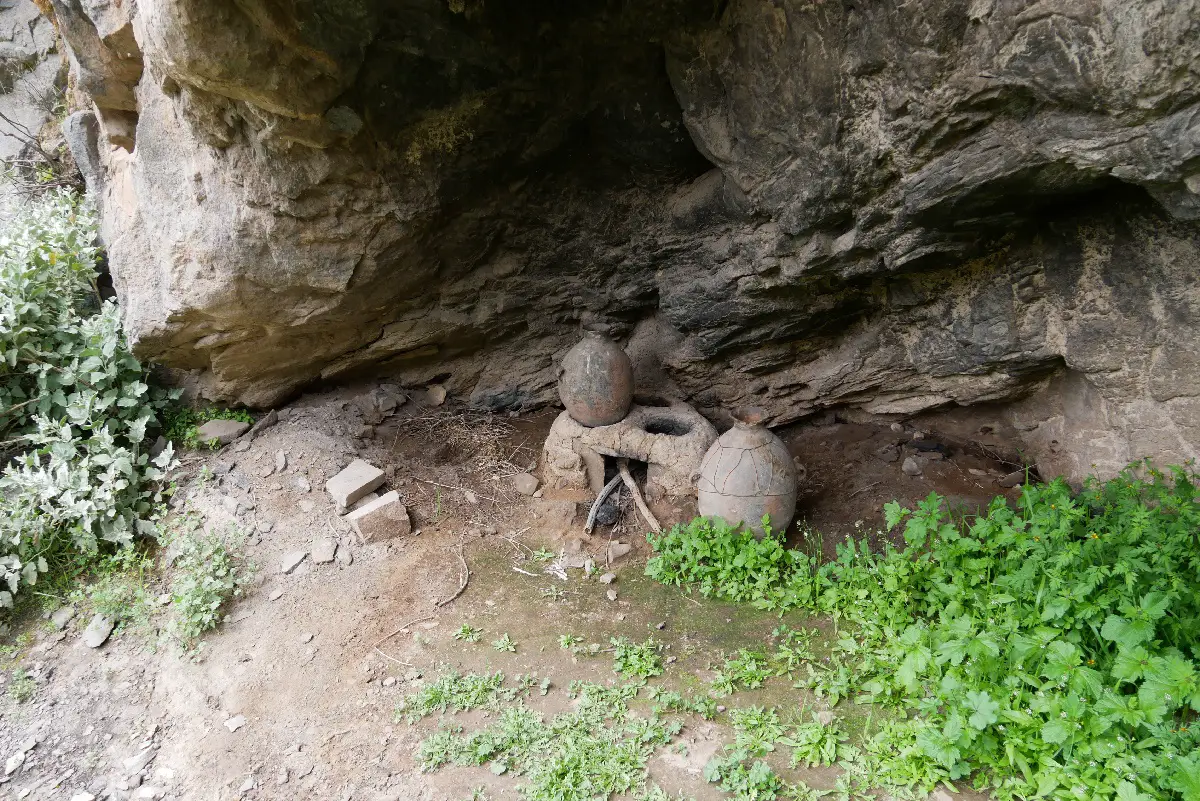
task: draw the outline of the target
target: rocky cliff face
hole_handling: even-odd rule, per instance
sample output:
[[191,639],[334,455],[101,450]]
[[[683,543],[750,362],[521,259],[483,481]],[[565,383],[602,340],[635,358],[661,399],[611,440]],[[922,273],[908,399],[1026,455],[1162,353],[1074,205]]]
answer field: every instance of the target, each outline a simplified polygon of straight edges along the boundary
[[114,279],[141,355],[198,372],[213,397],[269,406],[308,383],[378,372],[413,382],[439,377],[483,407],[516,408],[553,400],[554,362],[586,326],[628,341],[645,388],[686,397],[703,408],[762,405],[779,424],[832,408],[846,414],[911,415],[957,406],[996,402],[1044,470],[1076,476],[1145,455],[1173,461],[1195,457],[1200,444],[1200,7],[1198,0],[735,0],[583,1],[549,9],[527,0],[52,0],[78,85],[90,95],[99,125],[77,116],[73,149],[101,203]]

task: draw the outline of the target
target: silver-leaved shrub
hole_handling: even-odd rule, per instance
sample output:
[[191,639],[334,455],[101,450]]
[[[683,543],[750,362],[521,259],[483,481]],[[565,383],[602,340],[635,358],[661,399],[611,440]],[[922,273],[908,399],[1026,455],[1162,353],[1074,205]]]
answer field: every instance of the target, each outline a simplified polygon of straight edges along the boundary
[[90,208],[72,193],[52,192],[13,211],[11,218],[0,221],[0,454],[6,465],[0,478],[0,607],[11,607],[17,589],[34,583],[47,568],[46,555],[67,545],[92,554],[103,541],[126,545],[136,533],[151,533],[164,479],[175,462],[170,445],[152,460],[142,447],[148,428],[157,424],[156,412],[167,403],[166,394],[147,385],[145,370],[128,349],[121,329],[119,308],[110,301],[101,301],[96,286],[97,222]]

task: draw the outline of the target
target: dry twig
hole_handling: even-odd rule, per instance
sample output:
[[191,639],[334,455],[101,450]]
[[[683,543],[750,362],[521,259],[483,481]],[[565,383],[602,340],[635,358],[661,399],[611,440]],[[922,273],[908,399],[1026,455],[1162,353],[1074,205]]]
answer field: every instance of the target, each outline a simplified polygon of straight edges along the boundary
[[656,533],[661,532],[661,526],[646,505],[629,471],[627,458],[619,460],[619,468],[620,476],[630,491],[634,501],[639,511],[651,527]]
[[470,571],[463,553],[463,544],[460,538],[460,543],[456,551],[461,563],[463,572],[460,586],[456,593],[448,598],[435,604],[438,608],[443,607],[458,598],[465,590],[468,584],[470,576]]

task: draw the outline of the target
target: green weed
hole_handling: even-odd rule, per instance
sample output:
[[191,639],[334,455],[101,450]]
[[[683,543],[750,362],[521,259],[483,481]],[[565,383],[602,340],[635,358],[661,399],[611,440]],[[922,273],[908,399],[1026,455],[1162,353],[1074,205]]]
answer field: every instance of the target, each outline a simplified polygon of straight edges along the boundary
[[481,637],[482,630],[466,624],[464,624],[454,633],[453,638],[456,640],[472,643],[478,643]]
[[175,553],[171,589],[173,619],[171,623],[172,634],[188,649],[196,648],[202,636],[220,623],[225,605],[239,594],[254,574],[254,567],[243,555],[244,533],[235,528],[223,536],[204,532],[197,517],[187,513],[179,518],[167,537],[166,547]]
[[37,684],[23,668],[16,668],[10,675],[6,691],[9,697],[18,703],[23,703],[32,699],[36,693]]
[[[786,548],[773,536],[762,541],[703,519],[650,538],[658,553],[646,570],[666,583],[695,585],[702,593],[776,610],[803,609],[832,615],[842,625],[828,663],[805,662],[806,682],[834,704],[847,697],[907,713],[908,719],[890,720],[851,757],[843,758],[843,787],[865,792],[875,781],[928,791],[938,782],[966,779],[1001,801],[1020,798],[1200,799],[1200,733],[1195,725],[1200,709],[1200,497],[1191,468],[1156,469],[1144,463],[1105,483],[1092,481],[1077,495],[1062,481],[1024,487],[1015,509],[999,497],[977,518],[953,520],[935,493],[910,510],[891,502],[884,509],[889,528],[903,524],[905,547],[872,552],[865,542],[848,537],[828,564]],[[755,768],[738,762],[714,768],[721,782],[741,787]]]
[[613,671],[627,678],[647,678],[661,675],[665,669],[661,654],[662,644],[652,638],[641,644],[634,643],[626,638],[610,638],[610,644],[613,650]]
[[162,413],[163,423],[163,437],[188,449],[215,448],[216,442],[199,442],[197,429],[205,423],[217,419],[234,420],[252,424],[254,420],[248,411],[244,410],[215,407],[193,407],[180,403],[169,405]]

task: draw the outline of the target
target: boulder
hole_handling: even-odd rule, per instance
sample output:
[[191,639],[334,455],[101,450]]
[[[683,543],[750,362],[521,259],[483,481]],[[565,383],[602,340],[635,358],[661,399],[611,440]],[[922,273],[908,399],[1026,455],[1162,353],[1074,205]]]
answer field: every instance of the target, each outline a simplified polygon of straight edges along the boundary
[[215,441],[220,445],[228,445],[250,429],[250,424],[236,420],[217,419],[208,421],[197,427],[197,440],[203,443]]
[[573,3],[550,14],[530,0],[501,4],[419,0],[398,10],[380,0],[167,0],[119,4],[53,0],[78,86],[94,99],[103,140],[97,178],[104,240],[130,340],[140,357],[197,372],[202,392],[214,399],[268,407],[312,383],[380,375],[406,386],[437,385],[479,408],[525,410],[556,400],[556,365],[584,328],[637,346],[636,375],[704,410],[759,405],[778,426],[823,412],[888,420],[975,404],[1004,419],[1044,475],[1112,472],[1139,455],[1177,463],[1200,455],[1200,218],[1197,1],[1037,4],[962,0],[856,3],[732,1],[683,0],[646,4]]

